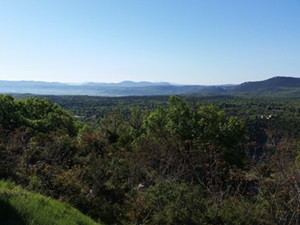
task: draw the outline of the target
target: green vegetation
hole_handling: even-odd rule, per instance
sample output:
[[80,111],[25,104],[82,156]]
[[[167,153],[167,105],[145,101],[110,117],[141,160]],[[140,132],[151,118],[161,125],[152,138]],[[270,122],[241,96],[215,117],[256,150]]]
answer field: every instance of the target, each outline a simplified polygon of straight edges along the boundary
[[74,208],[67,204],[56,201],[44,196],[27,191],[15,185],[10,182],[6,182],[0,181],[0,220],[1,224],[10,225],[38,225],[36,224],[51,225],[55,224],[58,225],[75,225],[79,224],[84,225],[95,225],[97,224]]
[[[0,179],[11,180],[26,189],[68,203],[96,221],[106,224],[270,224],[300,224],[299,204],[300,200],[299,145],[300,123],[300,104],[296,98],[273,98],[230,95],[181,96],[134,97],[123,97],[117,98],[78,96],[58,96],[15,98],[8,96],[0,96]],[[5,209],[19,215],[16,207],[4,202]],[[23,218],[16,216],[22,225]]]

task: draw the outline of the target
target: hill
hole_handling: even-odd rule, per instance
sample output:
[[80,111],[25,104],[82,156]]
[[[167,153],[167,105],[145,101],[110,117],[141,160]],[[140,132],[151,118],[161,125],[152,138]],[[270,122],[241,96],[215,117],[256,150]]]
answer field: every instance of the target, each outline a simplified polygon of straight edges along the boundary
[[97,225],[97,223],[93,221],[89,218],[85,216],[77,210],[69,205],[61,202],[59,202],[41,195],[26,191],[23,189],[9,182],[0,181],[0,224],[11,225],[35,225],[39,224],[48,225],[75,225],[79,224],[82,225]]
[[241,84],[237,86],[233,89],[235,92],[248,92],[259,91],[263,91],[281,88],[300,88],[300,78],[277,76],[279,77],[275,77],[265,80],[261,81],[247,82]]

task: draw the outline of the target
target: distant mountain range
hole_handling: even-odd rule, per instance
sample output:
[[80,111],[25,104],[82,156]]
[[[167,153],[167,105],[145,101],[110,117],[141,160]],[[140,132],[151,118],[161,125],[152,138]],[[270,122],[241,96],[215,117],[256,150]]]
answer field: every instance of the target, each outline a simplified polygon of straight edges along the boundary
[[140,82],[128,81],[123,81],[119,83],[98,83],[90,82],[83,85],[88,86],[97,86],[114,87],[138,87],[155,86],[167,86],[171,85],[170,83],[166,82],[150,82],[144,81]]
[[261,94],[296,93],[300,95],[300,78],[290,77],[274,77],[270,79],[261,81],[246,82],[239,85],[213,85],[209,86],[205,85],[177,85],[164,82],[141,82],[125,81],[118,83],[95,83],[75,84],[77,85],[54,82],[26,81],[0,81],[0,93],[5,94],[25,94],[23,93],[42,95],[79,95],[102,96],[142,96],[149,95],[147,96],[156,95],[179,95],[202,94],[224,94],[239,93],[243,94],[247,93],[256,94]]

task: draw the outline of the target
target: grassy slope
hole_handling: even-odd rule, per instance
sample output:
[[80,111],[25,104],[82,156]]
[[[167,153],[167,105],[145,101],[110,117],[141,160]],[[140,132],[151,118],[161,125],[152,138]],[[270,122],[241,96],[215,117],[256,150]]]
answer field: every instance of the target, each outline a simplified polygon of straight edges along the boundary
[[74,208],[67,204],[59,202],[41,195],[26,191],[23,189],[9,182],[0,181],[0,224],[13,225],[54,225],[98,225],[93,221],[84,215]]

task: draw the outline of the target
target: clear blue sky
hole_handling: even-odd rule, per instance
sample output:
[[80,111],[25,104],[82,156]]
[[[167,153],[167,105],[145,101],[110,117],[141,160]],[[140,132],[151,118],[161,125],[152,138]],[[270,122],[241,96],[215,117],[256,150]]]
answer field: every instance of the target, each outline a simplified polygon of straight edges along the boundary
[[165,81],[186,84],[236,84],[246,81],[266,79],[275,76],[289,76],[300,77],[300,0],[25,0],[0,0],[0,80],[31,80],[69,82],[117,82],[125,80],[142,81]]

